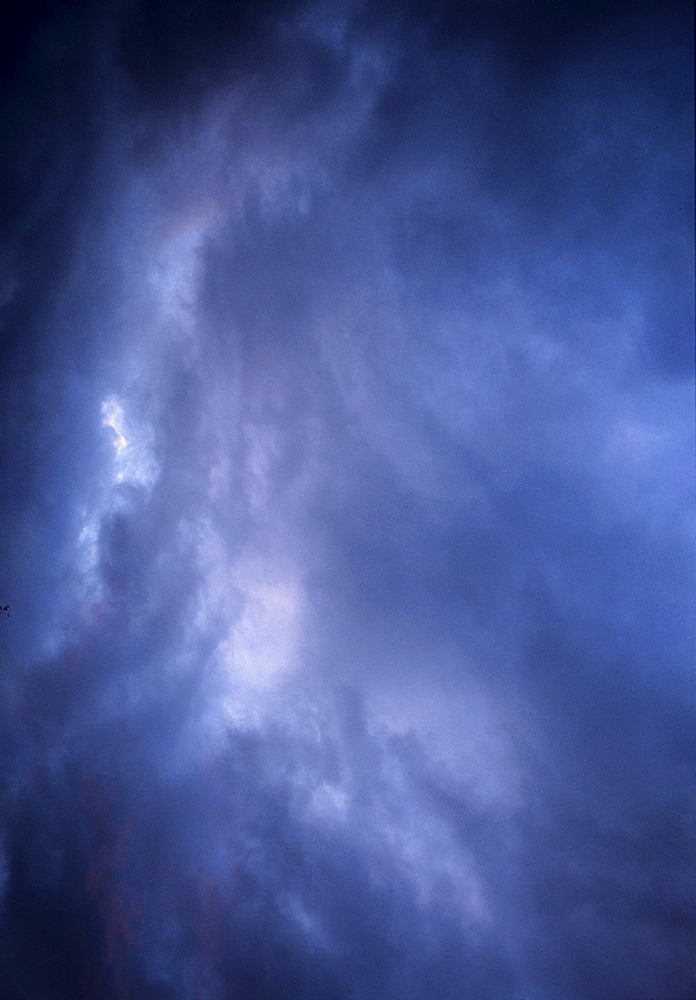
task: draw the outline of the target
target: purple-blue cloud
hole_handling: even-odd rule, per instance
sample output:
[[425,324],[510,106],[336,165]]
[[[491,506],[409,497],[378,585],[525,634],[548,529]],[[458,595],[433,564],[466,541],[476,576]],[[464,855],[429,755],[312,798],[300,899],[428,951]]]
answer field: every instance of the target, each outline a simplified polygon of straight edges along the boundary
[[9,998],[439,1000],[677,1000],[696,994],[694,617],[693,22],[690,5],[406,4],[189,4],[179,11],[151,2],[31,7],[7,29],[0,101],[0,319],[3,345],[2,588],[0,726],[0,992]]

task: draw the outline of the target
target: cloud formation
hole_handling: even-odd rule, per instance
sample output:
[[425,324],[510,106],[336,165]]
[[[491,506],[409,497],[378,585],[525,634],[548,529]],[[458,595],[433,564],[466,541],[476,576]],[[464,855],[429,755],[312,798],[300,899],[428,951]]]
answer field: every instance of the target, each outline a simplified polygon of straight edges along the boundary
[[6,35],[0,114],[0,302],[3,355],[2,545],[3,591],[0,768],[0,988],[7,998],[439,1000],[679,1000],[696,992],[695,719],[694,693],[693,20],[690,5],[612,4],[189,4],[180,10],[152,2],[31,7]]

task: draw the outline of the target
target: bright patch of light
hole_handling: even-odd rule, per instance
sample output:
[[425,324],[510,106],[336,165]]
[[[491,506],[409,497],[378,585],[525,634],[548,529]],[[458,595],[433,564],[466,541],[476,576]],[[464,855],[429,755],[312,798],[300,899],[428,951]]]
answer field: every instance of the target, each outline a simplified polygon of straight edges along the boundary
[[259,563],[250,565],[242,564],[235,573],[235,583],[243,600],[241,613],[226,643],[226,661],[233,676],[249,685],[266,687],[286,675],[292,670],[298,650],[304,606],[303,592],[298,582],[290,576],[277,576],[268,568]]
[[113,431],[113,445],[117,456],[119,456],[124,452],[128,445],[128,441],[125,436],[124,429],[124,416],[122,407],[114,397],[110,397],[102,403],[101,407],[102,421],[102,425],[109,428]]
[[114,479],[116,483],[132,483],[151,489],[159,473],[158,465],[152,453],[151,433],[148,427],[135,422],[127,416],[123,405],[117,397],[111,395],[101,403],[102,426],[109,429],[112,435],[112,442],[115,454]]

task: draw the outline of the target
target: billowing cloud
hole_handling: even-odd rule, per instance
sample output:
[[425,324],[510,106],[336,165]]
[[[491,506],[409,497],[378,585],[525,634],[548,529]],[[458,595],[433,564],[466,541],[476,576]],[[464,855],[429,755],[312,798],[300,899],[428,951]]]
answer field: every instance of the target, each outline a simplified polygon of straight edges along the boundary
[[2,77],[0,300],[3,346],[3,588],[0,775],[0,986],[7,998],[183,998],[582,1000],[675,1000],[695,993],[694,708],[693,20],[689,5],[607,4],[190,4],[180,11],[152,2],[34,7],[9,35]]

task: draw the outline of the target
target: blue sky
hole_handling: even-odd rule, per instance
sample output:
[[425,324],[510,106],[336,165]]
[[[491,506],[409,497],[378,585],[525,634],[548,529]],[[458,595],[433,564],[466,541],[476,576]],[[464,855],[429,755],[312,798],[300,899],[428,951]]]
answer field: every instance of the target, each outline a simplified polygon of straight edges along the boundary
[[2,575],[0,746],[0,984],[8,999],[199,1000],[683,1000],[696,994],[696,712],[694,664],[694,309],[693,16],[690,4],[497,2],[477,3],[170,5],[142,2],[33,5],[5,28],[0,82],[0,324],[3,350]]

